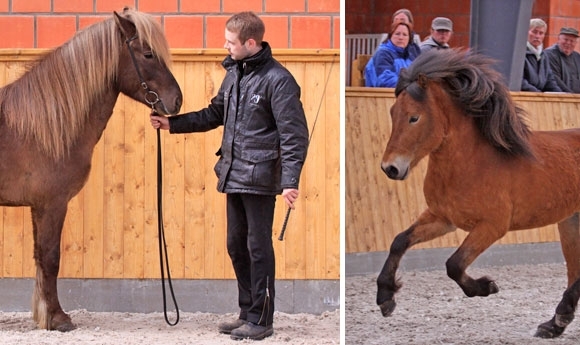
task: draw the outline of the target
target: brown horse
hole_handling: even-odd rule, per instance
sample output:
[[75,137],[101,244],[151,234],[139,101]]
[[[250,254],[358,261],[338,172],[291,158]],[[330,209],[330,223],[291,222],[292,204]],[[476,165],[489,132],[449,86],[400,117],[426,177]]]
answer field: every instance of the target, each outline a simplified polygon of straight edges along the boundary
[[[394,296],[401,285],[395,277],[401,258],[407,249],[418,243],[428,241],[460,228],[470,233],[458,249],[446,262],[447,273],[461,288],[467,296],[487,296],[498,292],[498,286],[488,276],[475,279],[466,274],[467,267],[485,250],[509,231],[541,227],[549,224],[558,223],[562,249],[567,265],[568,287],[580,278],[580,244],[579,219],[576,213],[580,210],[580,129],[556,131],[531,131],[526,124],[523,110],[514,103],[500,75],[492,67],[494,62],[483,56],[464,50],[446,50],[421,54],[408,69],[402,72],[395,91],[396,101],[391,109],[392,131],[380,166],[390,179],[403,180],[420,160],[428,155],[429,159],[424,184],[424,194],[428,207],[411,227],[396,236],[390,248],[389,255],[377,280],[378,289],[377,302],[384,316],[390,316],[396,305]],[[552,321],[550,326],[561,326]]]
[[74,325],[59,303],[57,291],[57,277],[59,270],[61,233],[68,203],[81,189],[88,178],[93,150],[107,124],[120,92],[151,107],[160,114],[176,114],[181,107],[182,95],[178,84],[169,69],[170,55],[167,42],[157,21],[151,16],[126,8],[121,14],[115,13],[111,18],[91,26],[80,32],[69,41],[46,55],[17,80],[0,89],[0,206],[27,206],[31,208],[34,235],[34,257],[36,265],[36,277],[32,305],[34,319],[43,329],[66,331],[73,329]]

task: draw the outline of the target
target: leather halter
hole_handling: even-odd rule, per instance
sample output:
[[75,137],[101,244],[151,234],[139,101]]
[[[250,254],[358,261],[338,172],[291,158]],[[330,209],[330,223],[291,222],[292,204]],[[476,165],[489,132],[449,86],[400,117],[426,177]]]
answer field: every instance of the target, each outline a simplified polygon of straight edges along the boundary
[[133,64],[136,70],[137,74],[139,78],[141,87],[146,91],[144,98],[145,102],[150,105],[153,110],[156,103],[160,102],[160,99],[158,93],[154,91],[150,90],[144,79],[138,66],[134,51],[130,43],[139,37],[135,34],[133,37],[129,38],[125,41],[127,45]]

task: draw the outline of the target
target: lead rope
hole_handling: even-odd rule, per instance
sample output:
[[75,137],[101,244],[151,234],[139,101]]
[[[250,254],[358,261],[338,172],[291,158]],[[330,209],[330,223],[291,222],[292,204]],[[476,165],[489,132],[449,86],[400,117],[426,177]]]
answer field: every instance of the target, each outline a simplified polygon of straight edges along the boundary
[[[171,279],[168,257],[164,232],[162,210],[162,163],[161,150],[160,129],[157,129],[157,194],[158,216],[158,238],[161,276],[164,316],[166,323],[171,326],[177,325],[179,321],[179,311],[174,292]],[[156,92],[149,89],[139,69],[136,58],[130,43],[139,36],[135,35],[125,41],[133,63],[140,81],[142,88],[146,91],[144,99],[151,107],[152,114],[156,113],[155,108],[155,104],[161,101]],[[174,323],[170,323],[167,313],[167,307],[165,283],[164,268],[164,257],[167,271],[167,279],[171,295],[176,311],[176,319]],[[156,97],[151,100],[150,96]]]
[[[166,241],[165,241],[163,221],[162,208],[162,164],[161,147],[160,130],[158,127],[157,132],[157,193],[158,215],[158,229],[159,245],[160,267],[162,288],[164,316],[166,323],[171,326],[177,325],[179,321],[179,309],[176,300],[171,278],[168,258]],[[176,312],[176,318],[174,323],[170,322],[167,313],[167,303],[164,272],[164,258],[167,272],[167,280]]]
[[[311,132],[308,140],[308,144],[310,144],[318,118],[323,101],[326,95],[327,86],[330,78],[332,69],[335,63],[335,56],[333,56],[328,74],[320,101]],[[283,223],[282,228],[280,234],[278,238],[279,241],[283,241],[289,218],[292,208],[288,207]]]

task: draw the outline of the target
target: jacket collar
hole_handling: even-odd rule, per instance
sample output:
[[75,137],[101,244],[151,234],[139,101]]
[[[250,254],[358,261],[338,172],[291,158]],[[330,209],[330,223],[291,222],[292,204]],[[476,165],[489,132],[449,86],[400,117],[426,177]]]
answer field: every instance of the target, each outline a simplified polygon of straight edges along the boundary
[[262,48],[259,52],[252,56],[243,59],[238,61],[233,59],[229,55],[223,60],[222,65],[227,69],[237,66],[239,67],[240,71],[247,73],[268,61],[272,56],[271,49],[268,42],[262,41]]

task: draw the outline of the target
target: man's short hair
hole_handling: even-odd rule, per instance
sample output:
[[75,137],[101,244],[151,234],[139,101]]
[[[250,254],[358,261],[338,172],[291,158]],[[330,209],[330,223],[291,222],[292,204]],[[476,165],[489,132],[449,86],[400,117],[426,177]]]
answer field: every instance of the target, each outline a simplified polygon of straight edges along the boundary
[[265,26],[262,20],[253,12],[248,11],[246,12],[242,12],[235,14],[226,21],[226,28],[229,32],[237,33],[239,39],[242,44],[246,42],[250,38],[255,40],[259,46],[262,42],[265,31]]
[[545,28],[547,28],[547,25],[545,21],[539,18],[532,18],[530,21],[530,25],[529,27],[530,29],[538,27]]

